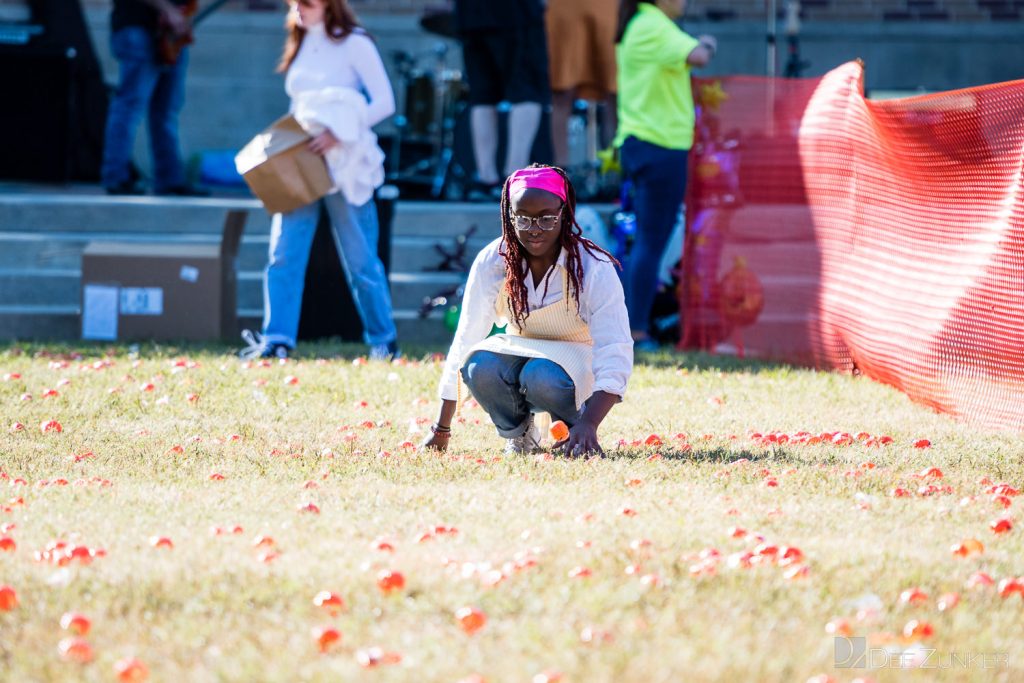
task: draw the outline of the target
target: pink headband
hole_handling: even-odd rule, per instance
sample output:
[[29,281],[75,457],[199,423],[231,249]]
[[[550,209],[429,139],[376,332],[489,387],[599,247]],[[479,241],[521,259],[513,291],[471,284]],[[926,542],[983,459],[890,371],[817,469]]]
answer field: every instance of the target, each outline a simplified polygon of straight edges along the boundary
[[551,168],[529,168],[516,171],[507,180],[509,196],[511,197],[513,193],[529,188],[545,190],[559,197],[563,202],[567,201],[567,195],[566,182],[560,174]]

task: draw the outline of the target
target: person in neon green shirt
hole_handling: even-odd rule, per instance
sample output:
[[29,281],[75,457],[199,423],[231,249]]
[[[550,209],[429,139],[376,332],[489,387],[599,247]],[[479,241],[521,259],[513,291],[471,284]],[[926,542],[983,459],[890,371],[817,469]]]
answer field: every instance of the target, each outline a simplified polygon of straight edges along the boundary
[[717,50],[717,42],[713,37],[704,35],[694,38],[683,31],[675,22],[685,11],[686,0],[622,0],[616,53],[618,73],[618,127],[615,144],[619,148],[623,171],[632,184],[636,226],[635,240],[626,265],[624,279],[627,309],[636,350],[652,350],[658,347],[649,335],[650,319],[663,252],[675,226],[677,214],[685,194],[688,152],[693,143],[695,116],[690,74],[692,68],[708,65]]

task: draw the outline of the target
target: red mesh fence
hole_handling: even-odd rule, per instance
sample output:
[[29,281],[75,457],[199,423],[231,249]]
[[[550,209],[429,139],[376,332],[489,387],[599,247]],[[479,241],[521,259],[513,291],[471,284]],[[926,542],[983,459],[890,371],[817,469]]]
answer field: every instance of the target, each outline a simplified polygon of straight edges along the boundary
[[730,352],[861,373],[905,391],[911,398],[943,412],[993,426],[1024,430],[1024,81],[891,101],[867,101],[863,96],[863,65],[850,62],[819,79],[779,80],[745,77],[694,80],[698,106],[697,140],[692,153],[682,298],[684,347]]

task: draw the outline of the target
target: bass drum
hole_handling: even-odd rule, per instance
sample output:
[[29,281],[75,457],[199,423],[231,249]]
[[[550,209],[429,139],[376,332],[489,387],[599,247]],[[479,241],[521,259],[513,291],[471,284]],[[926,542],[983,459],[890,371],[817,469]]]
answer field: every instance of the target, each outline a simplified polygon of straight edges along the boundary
[[436,89],[433,75],[429,73],[418,72],[413,74],[409,79],[405,87],[404,116],[406,123],[406,136],[413,138],[427,138],[437,133],[436,116],[437,112],[436,103]]

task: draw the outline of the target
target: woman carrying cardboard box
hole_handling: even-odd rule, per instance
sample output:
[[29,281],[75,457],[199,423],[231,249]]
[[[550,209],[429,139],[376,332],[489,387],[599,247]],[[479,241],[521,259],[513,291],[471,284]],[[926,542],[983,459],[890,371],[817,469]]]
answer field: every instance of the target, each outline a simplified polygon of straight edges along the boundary
[[242,335],[250,342],[242,357],[286,357],[295,346],[307,263],[322,206],[327,209],[336,245],[363,325],[371,359],[390,360],[399,355],[388,280],[382,263],[377,254],[378,222],[372,191],[383,182],[383,155],[370,128],[395,112],[394,93],[375,44],[356,19],[346,0],[297,0],[289,3],[286,44],[278,70],[285,73],[285,89],[291,99],[291,113],[313,136],[308,148],[324,156],[336,191],[299,209],[273,216],[268,264],[264,281],[264,315],[262,333]]

